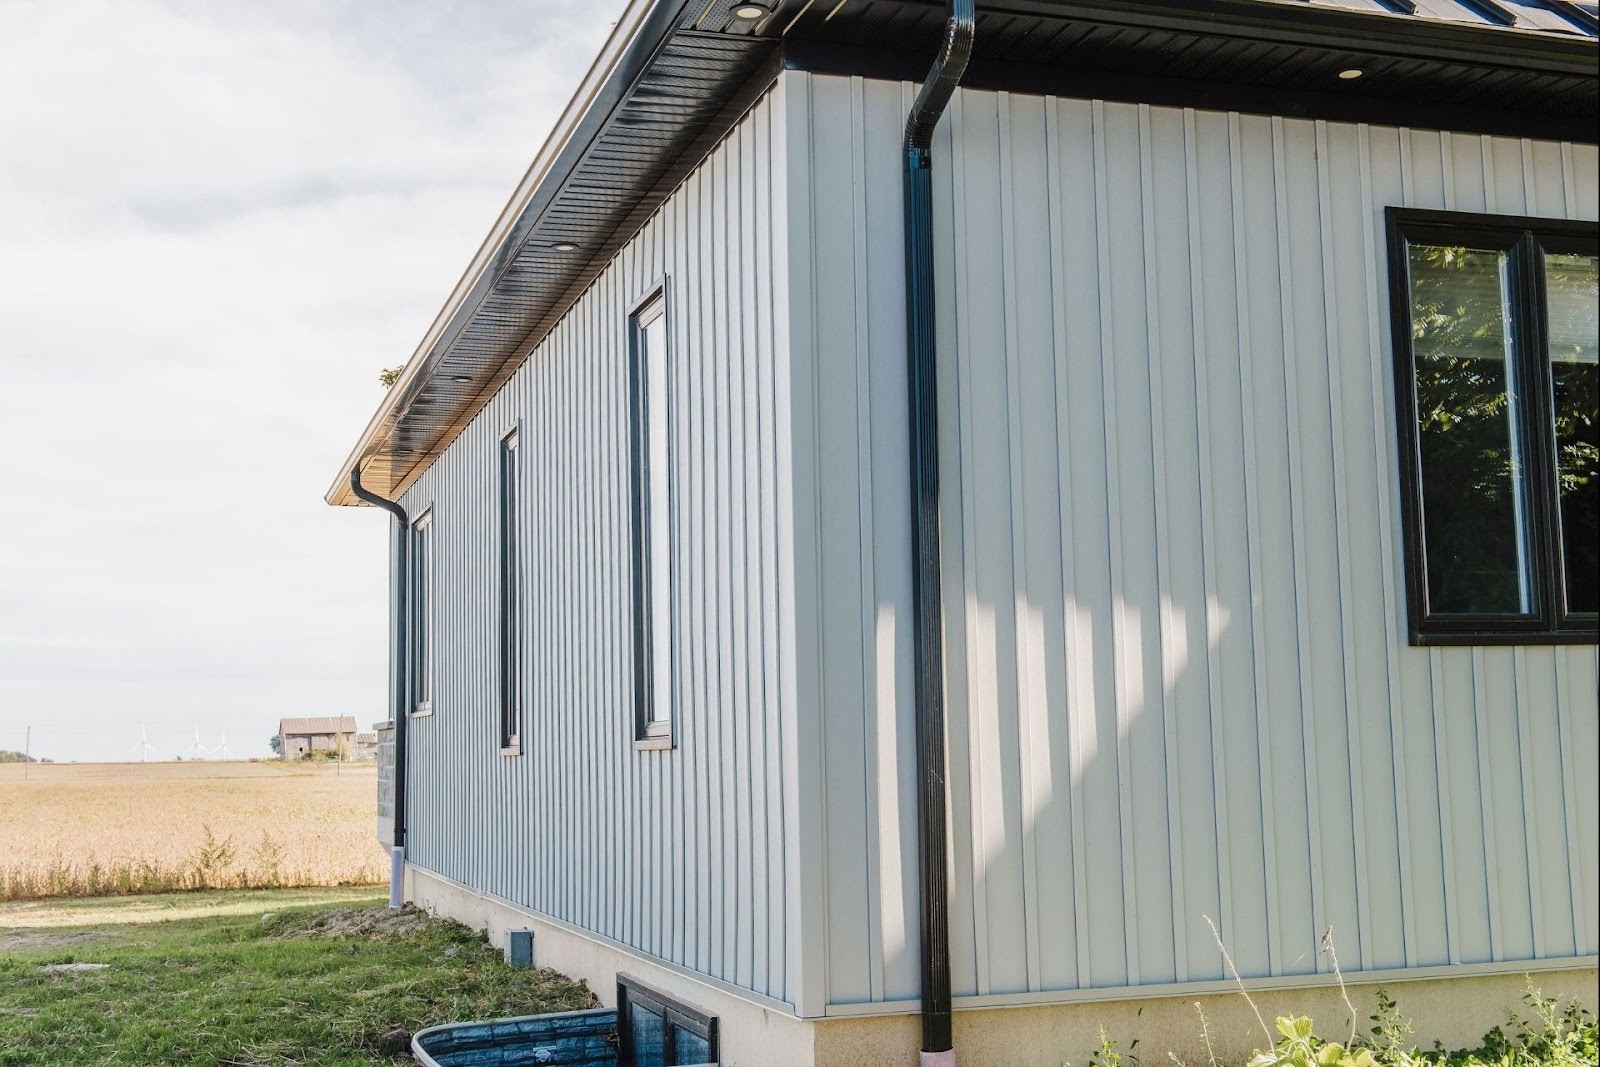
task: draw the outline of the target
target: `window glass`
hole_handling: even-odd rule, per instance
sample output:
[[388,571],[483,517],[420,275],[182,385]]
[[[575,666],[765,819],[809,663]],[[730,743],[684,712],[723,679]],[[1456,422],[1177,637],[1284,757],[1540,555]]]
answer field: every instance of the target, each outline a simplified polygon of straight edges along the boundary
[[712,1061],[712,1057],[709,1039],[682,1028],[675,1029],[676,1063],[683,1065],[690,1065],[708,1063]]
[[430,513],[417,521],[413,529],[413,577],[411,594],[412,634],[413,655],[411,677],[413,710],[419,713],[431,711],[432,668],[431,611],[432,596],[431,519]]
[[1600,343],[1597,339],[1597,305],[1600,301],[1595,255],[1547,254],[1545,258],[1548,345],[1550,358],[1560,517],[1567,609],[1573,612],[1597,611],[1597,578],[1600,574],[1600,556],[1597,552],[1597,514],[1600,510],[1600,412]]
[[648,453],[645,460],[650,480],[650,498],[645,506],[650,518],[650,674],[651,688],[648,726],[667,726],[672,720],[672,643],[669,626],[672,615],[672,515],[670,511],[667,457],[667,316],[659,311],[640,325],[638,340],[646,387],[645,420],[648,431]]
[[1409,248],[1410,292],[1428,604],[1431,612],[1453,614],[1522,614],[1532,610],[1524,513],[1527,491],[1521,446],[1519,399],[1515,386],[1514,351],[1508,306],[1507,254],[1503,251],[1412,244]]
[[632,1005],[627,1022],[631,1039],[632,1061],[635,1067],[666,1067],[666,1034],[664,1018],[638,1005]]

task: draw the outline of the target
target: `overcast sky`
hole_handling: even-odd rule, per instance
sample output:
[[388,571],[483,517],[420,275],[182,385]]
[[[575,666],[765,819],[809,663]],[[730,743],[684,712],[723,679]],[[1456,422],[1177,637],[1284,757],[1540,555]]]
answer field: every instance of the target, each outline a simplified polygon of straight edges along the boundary
[[382,394],[376,374],[410,355],[601,45],[623,0],[506,2],[110,2],[5,0],[0,22],[0,748],[21,748],[31,723],[34,753],[59,760],[131,759],[143,724],[159,759],[225,738],[234,755],[262,755],[281,715],[352,714],[367,724],[384,716],[385,517],[370,509],[329,509],[321,496]]

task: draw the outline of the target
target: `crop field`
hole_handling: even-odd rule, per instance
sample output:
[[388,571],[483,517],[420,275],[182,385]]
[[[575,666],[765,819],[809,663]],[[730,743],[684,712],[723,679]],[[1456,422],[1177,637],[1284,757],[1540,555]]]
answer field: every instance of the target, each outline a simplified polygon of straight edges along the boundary
[[207,761],[139,764],[0,765],[0,901],[204,889],[371,885],[387,877],[387,858],[374,830],[376,775],[375,765]]

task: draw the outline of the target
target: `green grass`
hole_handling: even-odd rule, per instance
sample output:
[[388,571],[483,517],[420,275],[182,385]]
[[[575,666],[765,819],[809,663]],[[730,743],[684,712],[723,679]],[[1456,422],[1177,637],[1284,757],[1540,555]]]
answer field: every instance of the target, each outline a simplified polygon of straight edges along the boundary
[[[82,908],[82,924],[72,924],[72,905],[57,903],[49,910],[0,907],[0,1065],[7,1067],[186,1064],[221,1065],[361,1065],[398,1062],[377,1052],[378,1038],[398,1028],[410,1031],[441,1022],[587,1008],[593,1000],[585,987],[554,972],[510,969],[477,931],[417,913],[387,913],[378,899],[302,905],[316,891],[255,893],[242,902],[218,893],[220,914],[152,920],[166,898],[134,898]],[[53,975],[45,965],[74,962],[109,963],[106,970]],[[184,894],[173,906],[195,909],[194,894]]]

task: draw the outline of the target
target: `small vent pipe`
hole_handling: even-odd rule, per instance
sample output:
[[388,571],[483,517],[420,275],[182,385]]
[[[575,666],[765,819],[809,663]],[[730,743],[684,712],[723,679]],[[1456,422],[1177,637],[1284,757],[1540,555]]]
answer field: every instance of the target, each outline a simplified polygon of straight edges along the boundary
[[964,73],[972,48],[975,29],[974,0],[952,0],[942,47],[910,111],[904,135],[904,183],[908,412],[913,548],[914,676],[918,791],[922,1044],[922,1067],[954,1067],[952,1036],[948,901],[945,713],[944,708],[940,566],[939,486],[931,150],[933,132]]
[[408,515],[400,504],[377,495],[364,487],[361,481],[361,466],[359,460],[352,468],[350,478],[351,490],[359,499],[388,511],[395,521],[394,569],[391,575],[391,599],[396,614],[391,662],[394,692],[392,713],[394,737],[393,804],[393,837],[390,851],[391,867],[389,907],[396,910],[404,905],[404,863],[406,844],[407,686],[408,620],[406,597],[409,527]]

